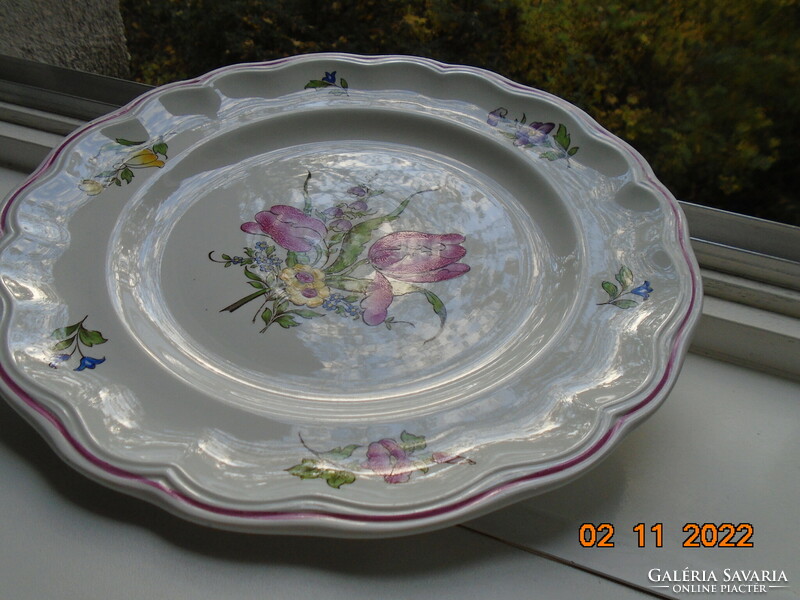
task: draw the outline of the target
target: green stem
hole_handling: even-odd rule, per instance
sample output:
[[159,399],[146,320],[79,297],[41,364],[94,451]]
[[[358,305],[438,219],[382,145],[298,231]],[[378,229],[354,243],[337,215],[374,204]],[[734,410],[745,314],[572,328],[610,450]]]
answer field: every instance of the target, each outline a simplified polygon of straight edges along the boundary
[[78,328],[75,333],[75,340],[76,346],[72,353],[69,353],[71,357],[74,353],[76,349],[82,359],[84,355],[80,347],[80,332],[84,329],[83,324],[88,317],[87,314],[78,324]]
[[267,294],[269,290],[260,290],[243,298],[224,308],[219,311],[221,312],[226,311],[233,312],[246,304],[259,297]]
[[609,305],[611,304],[622,297],[622,296],[627,295],[631,293],[630,289],[629,291],[620,292],[618,295],[612,298],[608,301],[603,303],[597,303],[596,305],[600,306],[605,305]]
[[366,293],[366,290],[369,285],[370,281],[365,279],[345,276],[341,277],[337,275],[332,277],[326,278],[326,284],[331,287],[341,290],[362,294]]
[[393,220],[399,217],[400,215],[405,209],[409,203],[412,198],[420,194],[436,191],[440,188],[436,187],[434,188],[418,191],[412,194],[402,201],[398,207],[391,213],[388,214],[385,218],[386,221]]
[[307,176],[304,182],[303,189],[304,201],[304,205],[303,212],[307,215],[311,215],[312,211],[312,206],[308,189],[309,180],[310,180],[312,176],[310,171],[307,171]]
[[338,277],[343,277],[357,269],[360,266],[369,262],[370,261],[366,258],[355,263],[349,267],[337,274]]
[[253,323],[255,323],[259,316],[259,315],[263,310],[267,304],[271,299],[270,297],[267,297],[262,303],[257,310],[252,320]]

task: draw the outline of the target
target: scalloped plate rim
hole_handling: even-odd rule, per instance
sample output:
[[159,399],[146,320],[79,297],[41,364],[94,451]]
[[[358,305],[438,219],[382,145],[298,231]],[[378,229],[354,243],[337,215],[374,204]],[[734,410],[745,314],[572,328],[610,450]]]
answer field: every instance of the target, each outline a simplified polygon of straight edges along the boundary
[[[445,64],[429,59],[396,55],[364,56],[336,53],[324,53],[289,57],[272,61],[226,66],[189,80],[171,83],[146,92],[126,105],[79,128],[67,136],[26,180],[7,197],[0,212],[0,228],[3,237],[2,246],[16,233],[9,215],[17,199],[29,188],[49,175],[71,143],[104,124],[127,115],[147,101],[167,91],[208,82],[221,75],[241,70],[283,67],[307,61],[333,60],[371,65],[389,63],[412,63],[441,73],[464,73],[487,79],[500,88],[546,100],[580,120],[591,135],[602,139],[619,149],[636,172],[633,182],[648,182],[670,206],[677,225],[681,253],[691,274],[691,293],[682,315],[668,335],[669,356],[652,389],[642,398],[613,418],[613,424],[589,447],[568,459],[514,478],[453,503],[418,512],[399,512],[390,515],[345,513],[334,511],[278,511],[240,510],[204,503],[154,477],[149,477],[114,466],[94,454],[75,438],[64,423],[14,379],[4,363],[0,360],[0,385],[13,408],[34,425],[66,462],[98,482],[152,502],[171,512],[195,522],[231,530],[268,533],[310,534],[345,537],[380,537],[411,534],[447,526],[495,509],[524,497],[567,483],[607,456],[628,430],[656,410],[674,385],[693,332],[699,320],[702,300],[699,268],[688,244],[688,228],[676,200],[658,181],[649,166],[635,149],[604,129],[584,112],[558,97],[514,82],[494,73],[474,67]],[[13,307],[3,293],[3,333],[7,335]]]

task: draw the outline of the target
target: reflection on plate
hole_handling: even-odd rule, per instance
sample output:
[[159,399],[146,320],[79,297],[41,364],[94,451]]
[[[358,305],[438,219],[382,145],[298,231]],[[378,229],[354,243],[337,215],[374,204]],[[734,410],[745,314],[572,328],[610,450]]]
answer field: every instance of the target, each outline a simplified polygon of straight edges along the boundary
[[5,396],[51,440],[67,460],[94,478],[204,524],[256,532],[357,536],[397,535],[445,526],[568,481],[603,458],[629,428],[656,409],[672,385],[699,313],[700,281],[680,210],[638,154],[566,102],[478,69],[443,65],[426,59],[327,54],[221,69],[201,78],[160,88],[72,134],[6,202],[2,215],[2,377]]

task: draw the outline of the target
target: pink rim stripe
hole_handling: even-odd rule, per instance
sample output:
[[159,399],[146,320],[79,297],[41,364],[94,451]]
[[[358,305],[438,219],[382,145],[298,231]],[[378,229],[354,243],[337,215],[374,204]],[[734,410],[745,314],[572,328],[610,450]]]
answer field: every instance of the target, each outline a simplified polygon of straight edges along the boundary
[[[674,338],[668,362],[661,378],[652,391],[641,401],[616,418],[612,427],[583,452],[563,462],[508,481],[454,503],[430,510],[390,515],[364,515],[319,511],[251,511],[230,509],[202,502],[159,482],[115,466],[95,455],[75,438],[55,415],[18,385],[4,367],[0,363],[0,377],[8,388],[31,409],[50,424],[77,453],[83,460],[117,479],[136,482],[192,507],[215,514],[246,520],[295,520],[313,518],[326,518],[367,523],[420,521],[459,511],[529,482],[569,470],[594,457],[610,450],[623,427],[649,405],[666,393],[674,376],[687,339],[698,299],[697,273],[692,255],[689,251],[682,215],[676,201],[661,183],[656,180],[650,169],[640,156],[626,144],[608,132],[577,108],[556,97],[509,80],[497,74],[470,67],[447,65],[428,59],[412,58],[415,62],[444,71],[451,70],[464,71],[491,78],[503,86],[521,90],[530,95],[554,101],[575,116],[580,118],[598,134],[611,140],[625,151],[640,166],[645,178],[667,200],[676,222],[681,250],[691,275],[691,299]],[[107,122],[130,112],[154,95],[166,89],[194,85],[226,72],[244,68],[235,65],[215,70],[198,78],[166,85],[149,91],[120,109],[88,124],[69,135],[7,200],[0,214],[0,235],[5,233],[9,210],[17,198],[52,166],[69,144],[79,137]],[[380,56],[364,57],[340,54],[291,57],[263,63],[252,63],[247,67],[276,66],[305,59],[330,60],[344,59],[372,62],[386,61],[388,57]]]

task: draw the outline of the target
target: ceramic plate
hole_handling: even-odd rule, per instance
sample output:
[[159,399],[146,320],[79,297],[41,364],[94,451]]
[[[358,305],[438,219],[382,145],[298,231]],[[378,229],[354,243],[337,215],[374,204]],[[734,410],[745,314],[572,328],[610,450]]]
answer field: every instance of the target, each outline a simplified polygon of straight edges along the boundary
[[449,525],[570,480],[604,458],[627,430],[657,408],[674,382],[700,308],[700,282],[680,209],[638,154],[567,102],[481,70],[404,57],[363,57],[329,54],[222,68],[203,77],[162,87],[73,133],[6,202],[2,214],[2,381],[7,399],[39,428],[71,465],[103,482],[207,525],[257,532],[353,536],[399,535]]

